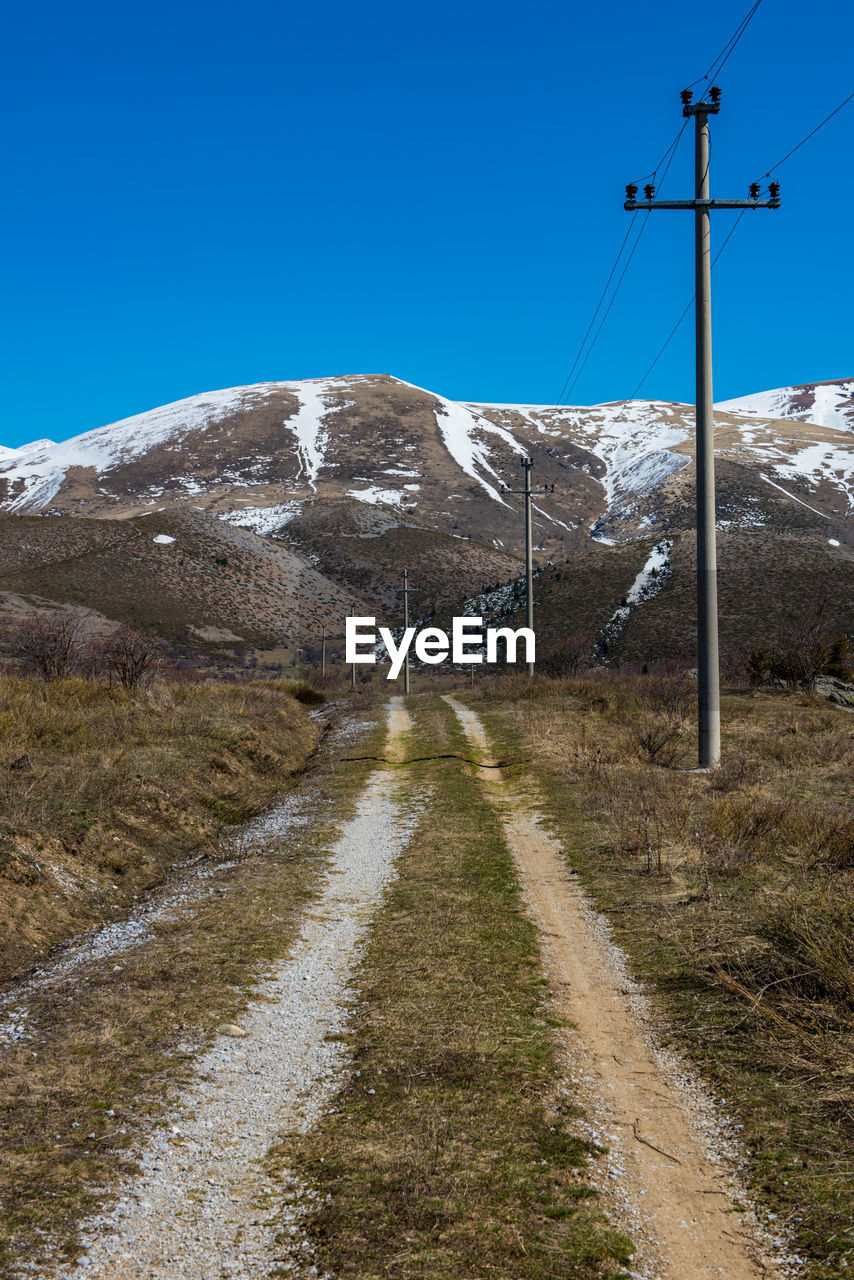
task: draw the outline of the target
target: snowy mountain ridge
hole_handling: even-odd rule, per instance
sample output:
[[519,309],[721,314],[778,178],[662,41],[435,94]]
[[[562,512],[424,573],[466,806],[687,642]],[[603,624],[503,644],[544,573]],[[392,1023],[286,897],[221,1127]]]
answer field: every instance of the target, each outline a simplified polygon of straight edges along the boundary
[[[408,517],[504,548],[516,536],[518,501],[501,490],[519,488],[521,457],[534,457],[536,488],[554,482],[556,492],[536,499],[540,544],[548,549],[577,536],[619,541],[647,532],[665,532],[684,504],[693,462],[694,406],[664,401],[614,402],[587,407],[456,402],[388,375],[354,375],[298,381],[269,382],[202,393],[55,443],[43,439],[14,450],[0,448],[0,509],[17,514],[50,513],[123,516],[190,501],[230,521],[268,533],[296,518],[306,502],[342,500],[394,508]],[[753,528],[768,522],[759,509],[788,499],[824,519],[854,510],[854,379],[760,393],[716,405],[716,447],[723,473],[745,493],[723,517],[728,523]]]

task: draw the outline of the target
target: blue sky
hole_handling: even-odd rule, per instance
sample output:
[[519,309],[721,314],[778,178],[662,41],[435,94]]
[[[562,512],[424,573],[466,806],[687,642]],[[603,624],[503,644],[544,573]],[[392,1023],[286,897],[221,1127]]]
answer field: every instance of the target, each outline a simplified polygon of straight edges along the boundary
[[[0,443],[13,445],[46,435],[58,439],[199,391],[257,381],[387,371],[455,399],[555,402],[626,228],[623,184],[652,168],[680,125],[679,89],[701,75],[748,9],[748,0],[691,8],[681,0],[601,5],[531,0],[525,5],[435,0],[430,4],[149,3],[144,6],[49,2],[7,16],[0,94],[4,97],[6,193],[2,206],[3,350]],[[850,289],[853,103],[780,170],[782,210],[746,215],[714,273],[715,392],[718,399],[789,383],[854,375]],[[736,197],[853,89],[854,9],[835,0],[764,0],[722,75],[723,110],[713,125],[712,194]],[[693,291],[690,214],[653,214],[620,294],[571,399],[589,404],[630,394]],[[645,396],[693,400],[692,324],[688,320],[642,391]],[[662,194],[690,194],[691,138],[686,132]],[[717,214],[713,233],[719,245],[734,215]]]

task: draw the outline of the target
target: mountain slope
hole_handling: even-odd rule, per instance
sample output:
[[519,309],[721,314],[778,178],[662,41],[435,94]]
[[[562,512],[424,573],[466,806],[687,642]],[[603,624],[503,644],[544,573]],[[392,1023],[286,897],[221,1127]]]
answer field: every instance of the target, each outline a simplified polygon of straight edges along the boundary
[[723,402],[716,407],[723,410],[781,419],[796,419],[818,424],[835,430],[854,431],[854,378],[806,384],[763,392]]
[[[297,382],[272,382],[201,394],[55,444],[46,440],[0,453],[0,588],[11,611],[42,601],[86,603],[108,617],[136,617],[177,643],[188,636],[234,636],[234,644],[296,644],[324,628],[339,635],[351,605],[398,623],[400,571],[410,570],[417,614],[446,616],[483,591],[519,576],[524,542],[521,498],[502,489],[519,489],[522,457],[533,457],[537,494],[534,505],[535,561],[555,564],[538,581],[546,638],[576,627],[608,630],[609,648],[629,656],[691,650],[693,630],[691,547],[695,520],[694,407],[658,400],[581,407],[459,403],[386,375],[358,375]],[[748,631],[770,637],[817,578],[836,577],[835,625],[854,627],[846,600],[854,552],[854,427],[848,416],[854,381],[780,390],[716,406],[717,514],[722,536],[722,590],[733,644]],[[668,540],[668,572],[647,599],[643,566],[662,539]]]
[[[188,502],[266,533],[282,526],[319,498],[391,507],[420,525],[477,539],[516,554],[521,551],[519,499],[502,493],[501,486],[519,487],[523,454],[534,457],[536,487],[555,484],[555,492],[536,498],[535,537],[543,553],[566,554],[592,536],[616,541],[693,524],[693,406],[645,401],[584,407],[460,404],[382,374],[266,384],[207,393],[87,433],[58,445],[42,441],[0,457],[0,508],[19,513],[43,512],[123,517]],[[806,510],[812,524],[837,517],[846,523],[854,509],[854,450],[844,416],[828,410],[825,422],[808,422],[789,395],[784,418],[773,419],[729,403],[718,407],[717,449],[722,478],[720,519],[738,527],[802,526]],[[843,406],[854,383],[825,384],[821,396]]]

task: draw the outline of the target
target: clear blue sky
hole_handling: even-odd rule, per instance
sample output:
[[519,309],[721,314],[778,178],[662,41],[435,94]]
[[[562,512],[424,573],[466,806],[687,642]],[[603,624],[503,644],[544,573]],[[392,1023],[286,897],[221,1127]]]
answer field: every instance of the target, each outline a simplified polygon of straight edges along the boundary
[[[680,125],[679,89],[702,73],[749,8],[747,0],[692,7],[679,0],[594,5],[541,0],[510,6],[477,0],[348,4],[152,0],[144,6],[49,1],[8,11],[0,83],[4,119],[2,444],[69,435],[202,390],[257,381],[385,371],[457,399],[555,402],[626,226],[623,184],[652,168]],[[854,102],[780,170],[784,209],[746,215],[714,274],[716,399],[796,382],[854,375],[851,308]],[[764,0],[723,74],[724,106],[713,126],[712,194],[739,195],[853,89],[854,8],[837,0]],[[653,214],[622,290],[572,400],[578,404],[629,395],[692,292],[691,215]],[[644,395],[693,400],[692,327],[689,320],[646,385]],[[690,194],[691,136],[687,132],[662,194]],[[713,218],[718,245],[734,215]]]

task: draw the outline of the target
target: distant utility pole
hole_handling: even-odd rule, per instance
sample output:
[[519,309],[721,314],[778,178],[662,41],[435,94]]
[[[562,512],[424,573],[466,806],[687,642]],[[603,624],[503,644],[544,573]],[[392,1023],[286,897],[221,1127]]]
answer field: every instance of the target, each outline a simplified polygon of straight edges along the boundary
[[709,89],[709,100],[692,104],[692,90],[682,90],[683,116],[695,118],[695,195],[693,200],[656,201],[654,184],[644,186],[645,201],[636,201],[638,186],[633,183],[626,187],[625,210],[694,210],[695,219],[696,430],[697,541],[698,597],[698,715],[700,768],[714,767],[720,760],[720,711],[715,507],[713,391],[712,387],[710,214],[713,209],[736,210],[780,207],[779,183],[769,183],[769,200],[761,200],[759,183],[750,184],[748,200],[711,200],[709,174],[710,154],[708,117],[720,111],[721,90],[716,86]]
[[[554,484],[534,491],[531,487],[531,470],[534,464],[530,457],[524,457],[521,462],[525,473],[524,489],[512,490],[502,485],[502,492],[525,495],[525,532],[526,554],[526,626],[533,632],[533,572],[532,549],[532,495],[554,493]],[[527,667],[529,678],[534,676],[534,662],[528,662]]]
[[[355,692],[356,684],[356,665],[354,661],[351,665],[351,689]],[[356,608],[354,604],[351,609],[351,616],[356,617]]]
[[326,673],[326,628],[324,627],[322,631],[322,675],[325,679]]
[[[395,591],[401,591],[403,595],[404,617],[404,631],[409,627],[409,593],[420,590],[421,589],[412,587],[408,584],[408,571],[403,569],[403,584],[402,588],[396,588]],[[404,694],[408,695],[410,691],[410,678],[409,651],[407,648],[404,660]]]

